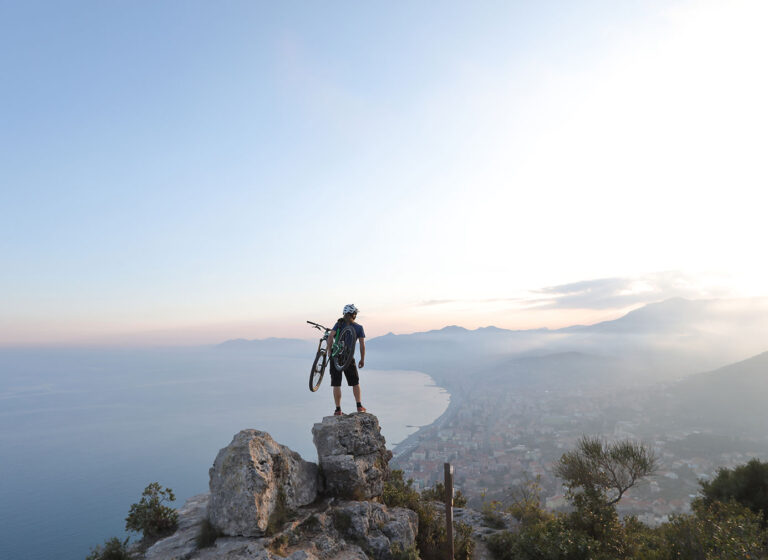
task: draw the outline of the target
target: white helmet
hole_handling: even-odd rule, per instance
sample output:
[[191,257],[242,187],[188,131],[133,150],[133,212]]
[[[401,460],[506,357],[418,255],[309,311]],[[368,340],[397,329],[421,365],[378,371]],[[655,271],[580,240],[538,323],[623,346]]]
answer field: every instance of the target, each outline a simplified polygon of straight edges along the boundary
[[358,308],[353,304],[349,304],[344,306],[343,313],[345,315],[350,314],[354,314],[358,313]]

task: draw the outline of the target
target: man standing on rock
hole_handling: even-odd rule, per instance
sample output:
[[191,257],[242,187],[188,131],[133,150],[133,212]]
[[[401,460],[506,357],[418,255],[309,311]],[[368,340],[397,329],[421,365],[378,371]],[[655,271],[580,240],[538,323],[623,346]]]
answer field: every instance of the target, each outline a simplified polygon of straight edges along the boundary
[[[358,365],[361,370],[364,366],[365,352],[365,334],[363,326],[355,322],[358,310],[354,304],[347,304],[343,310],[343,317],[338,320],[327,337],[330,345],[338,332],[345,326],[351,324],[355,330],[360,346],[360,360]],[[347,381],[348,385],[352,387],[357,406],[357,412],[366,412],[366,408],[362,406],[358,370],[353,359],[343,371]],[[334,415],[342,415],[341,406],[341,388],[342,370],[337,370],[332,359],[330,361],[331,385],[333,389],[333,394],[336,407]]]

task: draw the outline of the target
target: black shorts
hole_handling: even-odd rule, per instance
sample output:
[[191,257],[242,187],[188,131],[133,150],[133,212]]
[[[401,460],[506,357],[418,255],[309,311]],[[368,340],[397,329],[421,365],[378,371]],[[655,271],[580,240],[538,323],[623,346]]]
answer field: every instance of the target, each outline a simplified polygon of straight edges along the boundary
[[[359,377],[357,367],[353,358],[347,367],[343,371],[349,386],[355,386],[359,384]],[[340,387],[341,385],[342,371],[336,369],[332,359],[330,362],[331,386],[334,387]]]

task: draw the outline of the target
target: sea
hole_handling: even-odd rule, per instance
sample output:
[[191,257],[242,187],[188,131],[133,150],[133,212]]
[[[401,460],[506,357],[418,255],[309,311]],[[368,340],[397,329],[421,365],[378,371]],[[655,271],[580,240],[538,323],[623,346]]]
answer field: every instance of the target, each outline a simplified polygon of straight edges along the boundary
[[[315,394],[307,389],[311,358],[228,351],[218,347],[150,349],[0,349],[0,558],[7,560],[84,560],[93,547],[113,536],[139,538],[136,534],[125,532],[125,521],[130,505],[139,501],[143,489],[152,481],[173,489],[177,499],[172,505],[179,508],[188,497],[208,491],[208,472],[216,455],[241,429],[262,429],[309,461],[318,461],[311,434],[312,425],[334,411],[329,375]],[[369,355],[369,366],[360,371],[363,403],[378,419],[390,449],[422,426],[429,425],[446,410],[451,396],[420,371],[379,371]],[[354,411],[352,391],[345,386],[342,401],[344,412]]]

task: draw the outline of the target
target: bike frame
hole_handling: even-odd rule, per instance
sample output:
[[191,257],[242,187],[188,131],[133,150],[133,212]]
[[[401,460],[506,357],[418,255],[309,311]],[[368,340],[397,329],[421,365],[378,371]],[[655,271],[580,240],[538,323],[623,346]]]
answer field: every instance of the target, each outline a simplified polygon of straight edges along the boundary
[[[320,324],[309,321],[306,322],[311,325],[315,328],[325,332],[321,338],[318,348],[318,352],[322,347],[322,345],[325,340],[326,344],[327,349],[327,340],[328,336],[331,331],[332,330]],[[331,356],[337,355],[339,349],[337,345],[339,333],[338,331],[336,334],[336,340],[334,340],[331,349]]]

